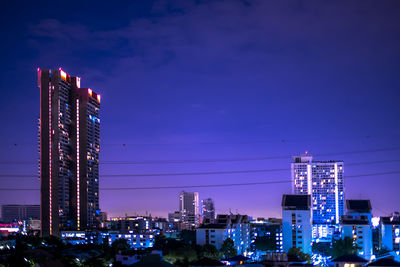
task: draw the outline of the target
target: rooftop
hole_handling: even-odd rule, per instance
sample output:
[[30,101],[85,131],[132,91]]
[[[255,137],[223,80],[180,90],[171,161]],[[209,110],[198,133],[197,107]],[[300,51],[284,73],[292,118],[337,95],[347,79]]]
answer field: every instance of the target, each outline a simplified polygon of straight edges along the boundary
[[389,258],[385,258],[377,260],[368,264],[367,266],[396,266],[400,266],[400,262],[395,261],[393,258],[387,257]]
[[339,257],[333,260],[333,262],[340,262],[357,263],[364,263],[369,262],[363,258],[360,257],[356,255],[351,254],[347,254]]
[[349,213],[353,212],[362,213],[370,213],[372,209],[371,203],[370,200],[346,200],[346,207]]
[[396,225],[400,225],[400,217],[396,217],[392,216],[393,217],[381,217],[380,219],[382,223],[383,224]]
[[282,207],[286,210],[306,210],[310,209],[311,203],[311,199],[310,195],[283,195],[282,200]]

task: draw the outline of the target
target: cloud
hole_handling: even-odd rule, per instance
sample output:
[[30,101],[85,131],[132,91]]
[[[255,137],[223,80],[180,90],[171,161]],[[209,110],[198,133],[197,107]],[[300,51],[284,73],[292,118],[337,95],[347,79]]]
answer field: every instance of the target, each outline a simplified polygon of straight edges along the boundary
[[93,52],[102,51],[104,58],[113,56],[123,64],[130,59],[135,63],[139,62],[146,68],[158,68],[175,63],[175,67],[181,70],[204,72],[217,70],[228,73],[237,65],[258,67],[268,61],[275,61],[278,57],[281,62],[290,61],[296,57],[315,60],[322,57],[337,61],[341,51],[348,58],[348,53],[359,59],[371,52],[365,45],[384,48],[374,51],[377,57],[388,57],[397,46],[387,40],[394,37],[395,32],[400,33],[396,12],[390,9],[388,4],[361,1],[328,3],[296,1],[286,2],[278,1],[205,1],[199,3],[195,1],[156,1],[150,16],[143,18],[132,18],[129,24],[115,29],[101,29],[89,24],[78,24],[63,22],[53,19],[45,19],[30,28],[33,38],[43,38],[50,43],[68,44],[72,51],[79,49],[86,49]]

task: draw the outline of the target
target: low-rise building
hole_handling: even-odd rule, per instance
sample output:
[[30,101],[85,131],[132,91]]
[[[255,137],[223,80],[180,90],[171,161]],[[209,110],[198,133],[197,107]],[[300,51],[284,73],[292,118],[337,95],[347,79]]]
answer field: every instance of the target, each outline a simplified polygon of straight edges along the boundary
[[125,217],[119,217],[111,218],[110,223],[110,228],[113,230],[117,230],[121,232],[122,233],[128,233],[131,231],[146,231],[152,228],[152,217],[150,216],[127,216]]
[[233,240],[235,247],[239,254],[247,254],[250,250],[250,224],[247,215],[230,214],[228,215],[217,215],[215,223],[209,224],[202,224],[196,231],[196,241],[198,245],[202,245],[209,244],[214,245],[217,249],[221,249],[222,245],[225,240],[229,238]]
[[358,256],[362,257],[367,260],[371,260],[373,253],[372,230],[372,225],[371,221],[372,217],[371,210],[372,210],[370,200],[347,200],[346,202],[347,214],[343,216],[341,220],[342,228],[342,236],[352,238],[354,243],[360,248],[358,251]]
[[101,244],[107,241],[111,245],[115,240],[120,239],[125,239],[132,249],[144,249],[153,247],[154,243],[155,235],[159,233],[150,231],[145,233],[134,233],[132,230],[131,233],[121,233],[118,231],[104,231],[100,232],[96,231],[61,231],[61,238],[66,242],[74,245],[81,244]]
[[334,267],[361,267],[365,266],[368,262],[367,260],[356,255],[344,255],[337,258],[332,261],[334,263]]
[[[267,219],[261,218],[257,218],[257,220],[250,221],[251,229],[251,251],[257,252],[255,253],[264,255],[267,251],[272,252],[283,252],[282,223],[282,219],[271,218]],[[263,249],[263,253],[257,249],[257,245],[261,239],[268,243],[268,247]]]

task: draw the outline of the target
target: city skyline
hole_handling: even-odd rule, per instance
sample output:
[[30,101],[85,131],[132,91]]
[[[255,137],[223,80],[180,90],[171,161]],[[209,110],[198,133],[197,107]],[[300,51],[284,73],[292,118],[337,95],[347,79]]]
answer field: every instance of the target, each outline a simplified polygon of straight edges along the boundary
[[[386,216],[397,210],[400,197],[396,190],[399,186],[400,137],[398,74],[400,58],[400,32],[397,15],[400,10],[399,3],[394,1],[377,4],[358,1],[323,5],[319,3],[298,3],[291,6],[283,3],[234,1],[168,3],[160,1],[141,1],[127,4],[122,11],[109,3],[101,2],[83,17],[74,13],[76,6],[73,2],[59,10],[47,3],[27,3],[26,9],[20,10],[14,2],[1,9],[6,40],[0,45],[5,54],[1,68],[0,90],[4,95],[0,100],[0,113],[4,119],[0,140],[0,170],[3,188],[36,188],[36,191],[1,191],[0,204],[40,204],[40,184],[37,178],[37,125],[40,97],[36,79],[36,68],[63,69],[67,74],[82,76],[82,87],[92,87],[102,94],[101,129],[100,188],[147,187],[153,186],[227,184],[291,180],[291,157],[308,151],[318,160],[339,160],[344,162],[346,199],[371,199],[373,216]],[[100,190],[100,208],[111,216],[148,213],[164,217],[178,209],[176,197],[182,190],[199,192],[200,199],[211,198],[215,202],[216,214],[239,213],[257,217],[281,217],[281,195],[292,193],[290,183],[203,188],[179,188],[158,190],[110,191]],[[98,15],[108,18],[99,22]],[[211,175],[205,172],[224,172]],[[161,176],[145,174],[172,174]]]

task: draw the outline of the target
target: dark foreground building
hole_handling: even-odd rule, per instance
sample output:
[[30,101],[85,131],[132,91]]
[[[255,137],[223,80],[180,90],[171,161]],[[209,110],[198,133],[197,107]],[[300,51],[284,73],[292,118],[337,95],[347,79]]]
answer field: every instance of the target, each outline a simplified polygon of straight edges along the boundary
[[57,70],[46,70],[38,69],[38,85],[40,89],[40,111],[39,130],[41,197],[41,236],[47,236],[51,235],[60,236],[60,230],[82,230],[96,227],[98,223],[99,209],[99,160],[100,138],[100,121],[99,117],[100,101],[100,96],[88,88],[80,88],[80,78],[68,75],[61,68]]

